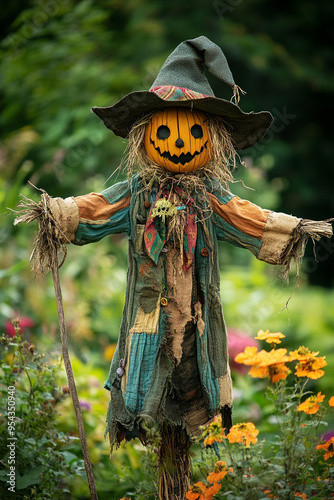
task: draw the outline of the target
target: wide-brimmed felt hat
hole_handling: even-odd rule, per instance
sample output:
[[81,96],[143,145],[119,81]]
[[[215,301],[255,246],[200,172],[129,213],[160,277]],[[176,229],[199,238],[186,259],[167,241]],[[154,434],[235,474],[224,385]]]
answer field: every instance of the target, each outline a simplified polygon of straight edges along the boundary
[[[246,149],[259,141],[272,123],[273,117],[268,111],[244,113],[238,105],[239,92],[240,88],[236,85],[224,54],[220,47],[204,36],[181,42],[165,61],[149,91],[136,91],[128,94],[112,106],[104,107],[93,107],[92,111],[103,120],[104,124],[117,135],[126,138],[135,122],[142,116],[156,110],[168,107],[180,107],[203,111],[203,112],[221,117],[226,124],[236,149]],[[205,67],[213,75],[231,87],[236,103],[215,96],[204,72]]]

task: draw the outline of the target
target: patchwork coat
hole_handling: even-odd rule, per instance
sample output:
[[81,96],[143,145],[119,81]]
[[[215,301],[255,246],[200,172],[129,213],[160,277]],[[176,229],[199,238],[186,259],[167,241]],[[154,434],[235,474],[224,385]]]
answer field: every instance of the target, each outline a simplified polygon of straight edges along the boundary
[[292,239],[300,220],[292,216],[263,209],[230,193],[215,181],[208,183],[206,197],[193,193],[194,205],[209,213],[204,225],[197,219],[197,232],[192,262],[188,270],[181,272],[175,265],[175,250],[171,242],[166,242],[155,263],[145,247],[145,228],[160,186],[145,191],[139,174],[129,180],[115,184],[102,192],[66,199],[54,198],[53,205],[61,220],[61,226],[68,240],[78,245],[96,242],[105,236],[116,233],[126,233],[129,240],[128,267],[125,303],[117,347],[111,365],[106,387],[110,392],[110,404],[107,417],[107,429],[112,443],[138,435],[141,419],[152,419],[158,422],[167,421],[185,426],[190,435],[197,433],[199,427],[215,415],[230,409],[232,405],[232,392],[228,356],[227,336],[220,296],[220,276],[218,262],[218,241],[227,241],[237,246],[249,249],[257,258],[271,264],[281,264],[284,252]]

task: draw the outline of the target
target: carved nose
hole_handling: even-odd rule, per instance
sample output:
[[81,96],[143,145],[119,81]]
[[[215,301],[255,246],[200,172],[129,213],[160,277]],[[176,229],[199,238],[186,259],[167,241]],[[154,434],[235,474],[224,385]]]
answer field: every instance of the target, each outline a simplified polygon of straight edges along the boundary
[[176,147],[181,148],[184,146],[184,143],[182,139],[180,138],[178,138],[175,143]]

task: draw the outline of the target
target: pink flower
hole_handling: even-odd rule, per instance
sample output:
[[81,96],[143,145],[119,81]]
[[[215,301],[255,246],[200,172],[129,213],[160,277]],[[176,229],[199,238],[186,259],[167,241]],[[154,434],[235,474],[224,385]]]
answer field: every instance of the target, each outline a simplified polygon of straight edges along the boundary
[[237,354],[244,351],[245,347],[249,346],[253,346],[259,348],[259,343],[252,337],[238,330],[234,329],[228,329],[228,348],[230,361],[230,365],[231,369],[236,371],[242,374],[247,373],[249,367],[236,363],[234,360]]
[[[19,332],[21,334],[23,333],[24,329],[33,327],[34,323],[32,319],[24,316],[25,317],[21,317],[13,318],[13,320],[18,320],[20,329]],[[11,337],[13,338],[15,335],[15,329],[13,323],[12,325],[12,320],[7,319],[5,323],[4,328],[5,333]]]

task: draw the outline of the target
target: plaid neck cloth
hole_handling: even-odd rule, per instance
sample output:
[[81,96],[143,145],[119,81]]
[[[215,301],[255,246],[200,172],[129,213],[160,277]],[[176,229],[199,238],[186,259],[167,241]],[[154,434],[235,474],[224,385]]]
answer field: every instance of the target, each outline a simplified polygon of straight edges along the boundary
[[163,199],[168,200],[170,197],[171,189],[180,199],[183,205],[174,207],[174,210],[186,210],[186,218],[184,226],[183,241],[183,270],[188,271],[192,265],[197,236],[196,213],[194,207],[194,200],[183,191],[179,186],[170,183],[165,187],[163,187],[157,195],[152,205],[146,224],[144,234],[144,240],[147,253],[156,265],[161,252],[167,240],[167,230],[165,216],[157,216],[154,214],[158,201]]

